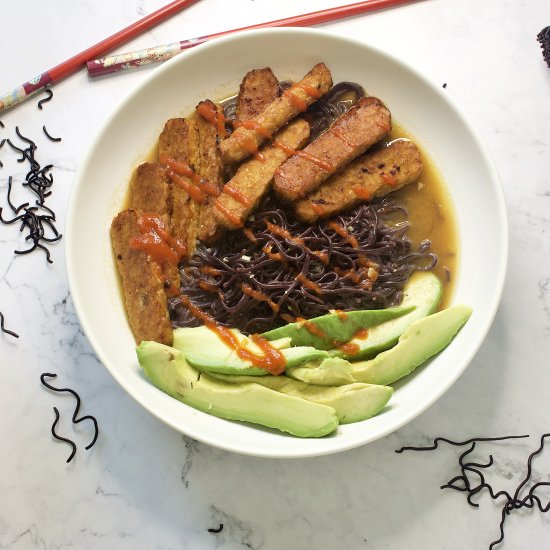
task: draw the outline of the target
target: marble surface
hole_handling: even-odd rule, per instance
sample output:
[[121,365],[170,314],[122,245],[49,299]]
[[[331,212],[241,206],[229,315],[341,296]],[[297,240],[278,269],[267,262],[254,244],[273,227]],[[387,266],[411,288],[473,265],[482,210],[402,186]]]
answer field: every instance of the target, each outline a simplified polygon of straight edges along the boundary
[[[547,0],[423,0],[407,6],[324,25],[325,29],[365,40],[402,58],[447,88],[479,130],[500,172],[509,210],[511,241],[509,268],[503,299],[492,329],[469,369],[442,399],[409,425],[380,441],[338,455],[312,459],[279,461],[234,455],[189,440],[160,423],[123,392],[97,360],[75,317],[65,271],[63,243],[52,247],[53,265],[47,265],[41,253],[14,258],[12,251],[22,243],[15,228],[0,226],[0,309],[6,316],[6,326],[20,333],[19,341],[0,334],[0,424],[2,459],[0,478],[0,548],[157,549],[398,549],[484,549],[497,536],[501,510],[484,495],[477,510],[468,506],[462,493],[439,491],[439,486],[457,473],[457,449],[446,447],[434,453],[394,454],[400,445],[424,443],[438,434],[457,438],[508,433],[530,433],[533,437],[520,443],[482,446],[477,457],[483,460],[494,450],[495,466],[490,477],[497,487],[512,489],[525,471],[525,457],[549,428],[547,410],[550,375],[550,69],[544,65],[535,36],[550,20]],[[0,71],[3,92],[163,5],[163,0],[59,0],[52,2],[10,2],[2,11]],[[1,116],[0,138],[13,136],[15,124],[32,136],[41,136],[43,123],[64,141],[55,144],[39,137],[38,160],[54,164],[55,187],[49,202],[59,214],[61,229],[75,171],[96,130],[123,95],[152,69],[90,81],[83,70],[55,86],[55,98],[39,112],[34,99]],[[334,0],[275,2],[268,0],[203,0],[118,50],[125,51],[341,4]],[[67,465],[68,447],[51,439],[54,404],[62,414],[61,430],[71,433],[72,397],[43,391],[38,375],[44,371],[59,373],[59,384],[76,388],[83,397],[83,412],[98,416],[101,432],[97,445],[89,452],[82,449],[92,438],[89,425],[77,425],[74,437],[80,449],[75,460]],[[533,511],[516,513],[507,521],[504,549],[550,548],[550,518]],[[7,150],[1,150],[0,187],[19,168]],[[550,481],[550,451],[535,463],[535,479]],[[220,534],[207,532],[223,523]]]

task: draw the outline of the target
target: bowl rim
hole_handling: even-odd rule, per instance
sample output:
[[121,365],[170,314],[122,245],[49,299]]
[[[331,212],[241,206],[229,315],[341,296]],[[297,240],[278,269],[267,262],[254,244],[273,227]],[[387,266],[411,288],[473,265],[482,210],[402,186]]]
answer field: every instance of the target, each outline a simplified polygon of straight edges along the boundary
[[185,431],[172,419],[151,408],[148,404],[147,398],[129,388],[114,369],[109,366],[110,361],[103,352],[102,347],[95,337],[93,327],[88,318],[77,289],[76,263],[72,257],[76,242],[73,237],[78,218],[76,207],[79,191],[84,184],[83,174],[100,140],[120,109],[153,80],[158,78],[175,64],[184,62],[183,57],[177,56],[165,62],[146,76],[122,97],[101,124],[81,160],[70,192],[65,223],[65,261],[70,292],[80,325],[94,352],[101,363],[124,390],[128,394],[151,414],[180,433],[217,448],[249,456],[272,458],[303,458],[333,454],[365,445],[395,432],[421,414],[439,400],[465,371],[483,343],[494,321],[502,295],[506,276],[509,250],[509,228],[504,193],[496,167],[477,131],[454,99],[437,84],[413,66],[404,62],[395,55],[361,40],[344,36],[339,32],[299,27],[282,27],[248,30],[217,38],[186,51],[185,57],[193,56],[213,48],[222,48],[227,43],[267,35],[296,35],[327,38],[368,50],[409,72],[440,96],[469,132],[489,171],[491,189],[495,198],[495,214],[500,226],[502,253],[499,264],[495,268],[494,290],[492,301],[485,312],[485,323],[477,333],[475,342],[461,361],[462,367],[450,376],[405,418],[377,431],[376,435],[369,437],[368,431],[363,439],[321,450],[285,452],[284,448],[277,453],[270,449],[250,451],[241,446],[217,441],[215,437],[205,435],[191,426],[186,426]]

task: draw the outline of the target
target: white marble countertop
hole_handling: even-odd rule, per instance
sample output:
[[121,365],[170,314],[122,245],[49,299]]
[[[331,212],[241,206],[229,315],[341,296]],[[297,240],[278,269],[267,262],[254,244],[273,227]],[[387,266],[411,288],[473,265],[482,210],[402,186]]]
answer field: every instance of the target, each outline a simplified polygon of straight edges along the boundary
[[[550,373],[550,69],[544,64],[535,36],[550,20],[548,0],[424,0],[407,6],[324,25],[327,30],[359,38],[399,56],[441,84],[458,101],[481,134],[500,172],[509,210],[511,237],[509,270],[502,302],[490,334],[468,370],[449,392],[420,417],[389,437],[358,449],[323,458],[283,461],[236,456],[189,440],[156,420],[124,392],[97,360],[75,317],[65,271],[63,243],[52,247],[53,265],[47,265],[41,253],[14,258],[12,250],[21,244],[16,228],[0,226],[0,310],[6,315],[6,326],[20,333],[19,341],[0,334],[0,424],[2,459],[0,479],[0,548],[233,549],[467,549],[485,548],[497,536],[501,510],[485,495],[478,510],[468,506],[462,493],[438,490],[440,485],[457,473],[457,450],[447,447],[434,453],[394,454],[394,450],[404,444],[424,443],[439,434],[459,438],[510,433],[531,433],[532,439],[516,444],[484,446],[479,458],[496,449],[492,480],[497,487],[512,489],[525,471],[525,458],[550,425],[547,415]],[[52,2],[11,2],[2,9],[0,72],[4,92],[163,5],[163,0],[59,0]],[[39,112],[35,99],[1,115],[0,138],[12,136],[16,125],[39,140],[39,158],[54,163],[55,186],[50,202],[63,221],[75,171],[99,125],[130,87],[138,83],[151,68],[90,82],[83,70],[54,87],[55,98]],[[343,1],[203,0],[118,50],[126,51],[338,5]],[[96,446],[67,465],[68,447],[51,439],[52,405],[58,406],[69,429],[73,399],[42,390],[39,376],[44,370],[60,374],[59,384],[77,388],[83,399],[83,412],[97,415],[102,433]],[[550,548],[549,517],[525,510],[508,518],[503,549]],[[550,450],[535,463],[535,479],[550,481]],[[90,429],[82,424],[73,436],[81,447],[89,441]],[[42,137],[42,124],[64,141],[53,144]],[[2,198],[8,171],[0,169]],[[207,531],[221,523],[225,526],[219,535]]]

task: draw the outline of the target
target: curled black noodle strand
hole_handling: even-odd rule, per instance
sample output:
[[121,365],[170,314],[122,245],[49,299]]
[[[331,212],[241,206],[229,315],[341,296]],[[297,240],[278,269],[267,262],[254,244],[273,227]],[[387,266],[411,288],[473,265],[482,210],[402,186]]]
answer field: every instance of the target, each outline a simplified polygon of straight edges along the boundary
[[45,381],[46,377],[51,378],[56,378],[58,375],[51,373],[42,373],[40,377],[42,384],[49,389],[56,392],[67,392],[74,396],[76,400],[76,405],[72,417],[73,424],[77,424],[85,420],[91,420],[94,425],[94,436],[92,441],[89,445],[85,447],[86,450],[90,449],[96,442],[98,437],[99,431],[98,424],[96,418],[90,415],[87,415],[77,418],[81,403],[80,397],[77,392],[69,388],[56,388]]
[[463,446],[475,442],[500,441],[511,439],[529,438],[529,435],[513,435],[511,436],[507,436],[483,438],[473,438],[462,442],[458,442],[442,437],[435,438],[433,444],[430,446],[418,447],[406,446],[394,451],[397,453],[401,453],[404,451],[429,451],[438,449],[439,442],[445,442],[454,446]]
[[54,406],[53,408],[55,415],[55,419],[53,425],[52,423],[51,432],[55,439],[68,443],[71,446],[72,450],[70,455],[66,461],[68,463],[73,459],[76,453],[77,448],[75,443],[71,440],[58,435],[55,430],[60,417],[58,409]]
[[43,104],[48,102],[52,100],[53,95],[53,91],[49,88],[44,88],[44,93],[48,94],[48,97],[42,99],[37,103],[38,109],[42,110],[43,108]]
[[15,338],[19,338],[18,334],[6,328],[5,329],[4,320],[4,316],[2,312],[0,312],[0,331],[11,336]]

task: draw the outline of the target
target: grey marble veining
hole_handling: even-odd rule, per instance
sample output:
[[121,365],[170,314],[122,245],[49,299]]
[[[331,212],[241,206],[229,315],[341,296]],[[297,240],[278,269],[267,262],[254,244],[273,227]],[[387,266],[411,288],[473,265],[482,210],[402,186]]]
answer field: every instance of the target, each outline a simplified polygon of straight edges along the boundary
[[[324,25],[326,29],[365,40],[402,58],[441,84],[458,101],[481,134],[501,175],[509,212],[511,239],[509,268],[502,303],[485,343],[464,375],[434,406],[401,430],[368,446],[329,457],[282,461],[233,455],[193,441],[160,423],[123,392],[97,360],[77,321],[65,273],[63,241],[52,247],[53,266],[40,254],[14,258],[12,251],[23,243],[15,227],[0,226],[0,310],[6,315],[6,326],[20,333],[19,341],[0,335],[2,467],[0,477],[0,549],[262,549],[437,549],[456,550],[484,548],[499,535],[500,508],[483,495],[478,510],[467,505],[463,494],[438,488],[458,473],[458,450],[445,445],[433,453],[393,453],[403,444],[426,444],[439,434],[465,439],[478,435],[532,433],[531,439],[477,447],[473,458],[484,463],[493,452],[495,462],[488,477],[496,487],[512,491],[525,473],[525,460],[550,425],[547,409],[550,371],[550,70],[545,66],[535,36],[550,20],[547,0],[518,1],[514,0],[425,0],[406,6]],[[2,89],[9,89],[161,6],[163,0],[77,1],[39,2],[12,2],[2,10]],[[151,68],[91,82],[83,71],[54,86],[54,99],[39,112],[35,99],[1,116],[0,139],[13,135],[15,125],[40,140],[37,155],[43,165],[53,161],[55,182],[49,202],[58,213],[61,233],[74,174],[99,125],[130,87],[138,83]],[[336,0],[280,2],[252,0],[204,0],[119,49],[126,51],[342,4]],[[504,550],[550,549],[550,517],[524,510],[507,519]],[[83,398],[82,413],[96,415],[101,434],[95,448],[84,450],[94,432],[89,423],[70,425],[75,399],[42,389],[39,378],[41,371],[58,373],[56,385],[74,387]],[[71,434],[79,448],[74,462],[65,463],[71,448],[50,436],[54,404],[62,414],[59,430]],[[550,481],[550,452],[535,461],[533,480]],[[18,169],[5,147],[0,154],[7,167],[0,170],[0,185],[3,190],[8,169]],[[42,134],[42,124],[64,141],[52,144]],[[222,524],[221,533],[208,532]]]

